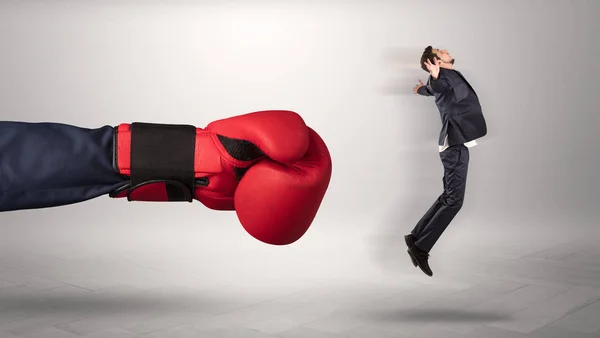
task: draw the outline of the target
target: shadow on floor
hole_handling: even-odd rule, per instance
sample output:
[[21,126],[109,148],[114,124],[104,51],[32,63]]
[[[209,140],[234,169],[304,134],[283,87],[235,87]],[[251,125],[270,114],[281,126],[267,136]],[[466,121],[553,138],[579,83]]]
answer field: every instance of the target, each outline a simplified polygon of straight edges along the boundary
[[413,309],[409,310],[394,312],[384,312],[372,313],[370,316],[371,319],[376,321],[387,322],[391,321],[396,322],[425,322],[429,323],[434,322],[459,322],[463,323],[478,322],[483,322],[487,323],[492,322],[509,320],[511,318],[510,314],[505,314],[490,312],[443,309],[437,310],[436,309],[422,310]]
[[116,296],[95,294],[75,295],[64,294],[60,296],[46,297],[34,294],[30,295],[0,295],[0,313],[4,314],[11,313],[55,313],[66,314],[89,313],[111,313],[115,314],[136,312],[137,313],[172,312],[209,312],[229,304],[230,299],[219,299],[209,296],[197,297],[181,294],[153,294],[148,292],[143,294],[125,294]]

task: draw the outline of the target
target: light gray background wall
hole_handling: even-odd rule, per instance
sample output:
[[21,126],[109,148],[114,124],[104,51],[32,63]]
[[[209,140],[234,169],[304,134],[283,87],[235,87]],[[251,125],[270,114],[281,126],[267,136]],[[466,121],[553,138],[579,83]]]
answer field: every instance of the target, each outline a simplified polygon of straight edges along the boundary
[[[364,238],[406,233],[441,192],[441,169],[436,144],[440,123],[434,101],[411,94],[414,84],[428,75],[417,65],[423,48],[429,44],[448,49],[457,60],[456,64],[479,93],[490,132],[471,153],[471,162],[465,207],[450,228],[474,225],[482,231],[502,233],[504,224],[541,225],[552,222],[571,227],[592,222],[598,214],[599,116],[597,18],[600,7],[596,1],[514,1],[163,1],[62,1],[58,2],[6,1],[0,3],[0,116],[1,120],[52,121],[91,127],[137,121],[205,125],[213,120],[262,109],[289,109],[297,111],[327,141],[335,163],[332,183],[313,227],[296,246],[296,253],[336,242],[347,250],[377,244]],[[215,253],[245,246],[259,251],[262,246],[244,233],[233,214],[209,211],[200,204],[131,204],[108,197],[61,208],[0,214],[3,245],[55,247],[80,242],[85,246],[138,245],[163,253],[218,243]],[[350,241],[349,229],[360,235]],[[476,234],[462,240],[476,241]]]

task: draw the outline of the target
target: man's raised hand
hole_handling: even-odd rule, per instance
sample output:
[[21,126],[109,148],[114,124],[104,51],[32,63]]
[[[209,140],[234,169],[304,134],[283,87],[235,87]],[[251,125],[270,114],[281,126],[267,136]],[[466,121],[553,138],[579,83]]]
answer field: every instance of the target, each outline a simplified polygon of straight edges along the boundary
[[436,79],[438,78],[440,70],[440,65],[442,62],[442,61],[434,57],[434,61],[433,63],[428,59],[425,65],[433,78]]
[[419,79],[419,83],[413,88],[413,92],[414,94],[418,94],[418,90],[423,86],[424,86],[423,82]]

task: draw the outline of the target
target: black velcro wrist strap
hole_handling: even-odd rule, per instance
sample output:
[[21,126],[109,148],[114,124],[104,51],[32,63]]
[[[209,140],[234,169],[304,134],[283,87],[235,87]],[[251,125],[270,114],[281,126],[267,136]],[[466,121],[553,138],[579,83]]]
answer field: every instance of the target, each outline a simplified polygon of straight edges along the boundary
[[131,186],[136,187],[152,181],[174,181],[182,184],[173,184],[167,185],[167,192],[169,196],[169,201],[185,201],[192,202],[195,185],[195,172],[194,168],[196,127],[187,125],[177,125],[142,123],[131,123],[131,147],[130,151],[131,161]]

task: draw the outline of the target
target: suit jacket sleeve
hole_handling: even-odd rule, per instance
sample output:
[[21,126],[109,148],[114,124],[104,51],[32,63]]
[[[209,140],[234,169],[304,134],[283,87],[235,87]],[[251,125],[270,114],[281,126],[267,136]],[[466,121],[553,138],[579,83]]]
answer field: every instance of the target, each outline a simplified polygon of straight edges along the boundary
[[431,96],[434,94],[429,90],[427,85],[422,85],[417,91],[418,94],[425,96]]
[[107,126],[92,129],[57,123],[39,123],[0,121],[0,212],[61,206],[81,202],[107,194],[127,184],[128,180],[117,173],[113,167],[113,127]]
[[430,76],[430,80],[427,86],[428,86],[429,91],[434,94],[441,94],[447,91],[451,88],[450,82],[446,75],[441,71],[440,72],[437,80]]

